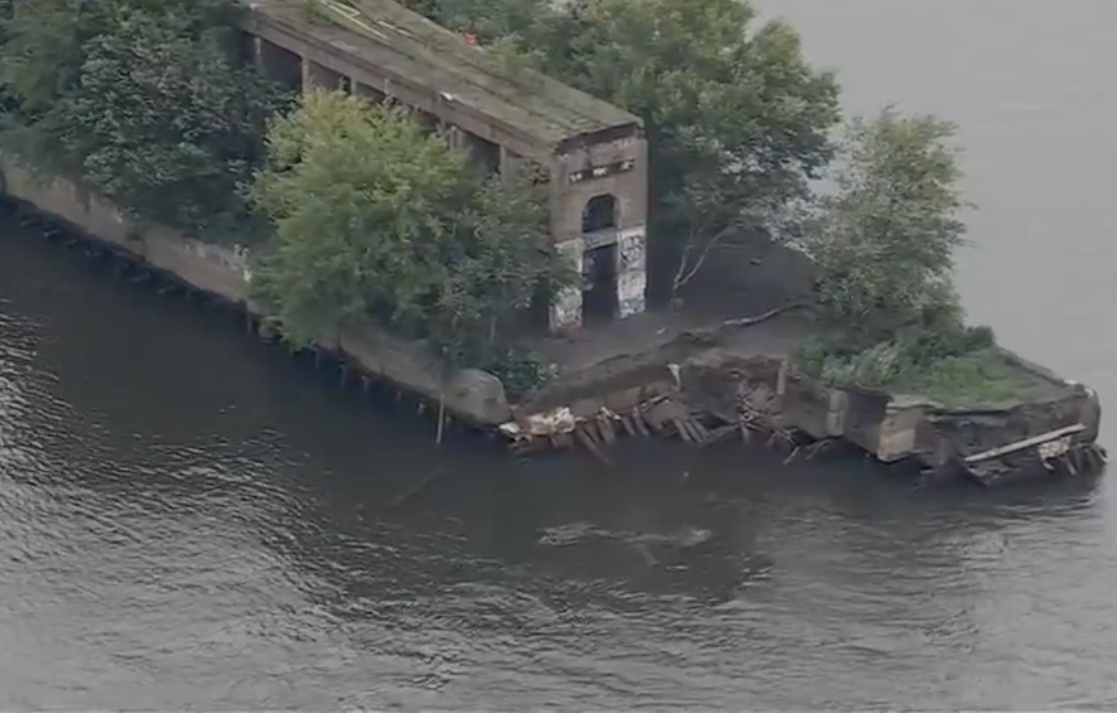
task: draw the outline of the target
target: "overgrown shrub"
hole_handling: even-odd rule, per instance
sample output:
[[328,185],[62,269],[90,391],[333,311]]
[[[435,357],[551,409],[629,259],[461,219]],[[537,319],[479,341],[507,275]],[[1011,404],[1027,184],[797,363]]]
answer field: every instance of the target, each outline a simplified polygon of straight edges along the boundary
[[853,120],[842,142],[831,176],[836,189],[820,198],[818,212],[809,223],[799,246],[818,266],[818,305],[825,318],[875,341],[915,322],[949,331],[961,328],[963,312],[953,285],[954,254],[965,243],[965,226],[959,215],[968,205],[961,193],[957,150],[951,143],[956,127],[929,115],[904,116],[888,108],[871,121]]
[[241,6],[231,0],[116,0],[112,2],[76,2],[72,0],[40,0],[15,4],[6,20],[0,19],[0,84],[10,101],[0,140],[7,152],[21,154],[34,167],[75,180],[107,198],[136,218],[163,223],[213,239],[234,231],[236,240],[245,242],[245,231],[262,226],[252,218],[236,188],[262,159],[265,119],[285,105],[286,96],[250,68],[240,66],[232,51],[234,45],[232,23]]
[[513,402],[520,402],[528,398],[556,376],[554,366],[540,362],[536,357],[527,350],[513,346],[504,349],[494,354],[487,363],[482,364],[481,368],[496,376],[503,382],[507,398]]
[[987,327],[960,328],[947,331],[940,328],[913,327],[902,332],[895,337],[867,344],[859,340],[856,335],[844,334],[811,341],[800,353],[800,363],[803,370],[830,385],[887,388],[917,373],[933,371],[938,363],[995,347],[993,332]]
[[551,248],[545,201],[528,177],[515,181],[481,175],[462,152],[450,150],[440,136],[429,134],[404,111],[339,93],[316,91],[305,94],[298,110],[273,122],[268,134],[269,160],[252,185],[251,200],[274,223],[276,235],[254,273],[253,290],[284,336],[297,343],[310,341],[356,320],[371,317],[407,336],[426,339],[445,364],[475,366],[489,362],[506,348],[519,316],[542,286],[548,294],[572,282],[572,267]]
[[798,356],[803,369],[828,384],[914,392],[957,402],[967,390],[976,398],[992,399],[1024,387],[1021,375],[1002,358],[989,327],[965,327],[963,309],[953,284],[954,254],[964,244],[965,226],[959,214],[970,205],[962,198],[957,151],[951,143],[955,127],[932,116],[904,116],[889,108],[871,121],[854,120],[840,146],[833,192],[822,196],[799,246],[818,265],[817,312],[833,333],[805,347]]

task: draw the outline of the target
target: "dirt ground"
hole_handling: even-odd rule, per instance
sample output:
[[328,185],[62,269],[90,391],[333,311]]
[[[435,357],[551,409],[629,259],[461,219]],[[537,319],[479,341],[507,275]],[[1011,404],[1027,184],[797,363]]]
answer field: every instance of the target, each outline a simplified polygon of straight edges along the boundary
[[572,335],[556,335],[534,338],[525,344],[544,361],[556,365],[560,376],[532,401],[531,408],[544,408],[564,400],[628,386],[628,381],[648,380],[649,372],[661,373],[666,363],[679,362],[714,345],[745,356],[764,354],[777,356],[791,353],[817,330],[802,314],[791,310],[759,324],[723,331],[714,343],[709,340],[708,330],[726,320],[751,317],[804,301],[814,280],[810,265],[802,255],[782,246],[759,241],[750,251],[738,250],[711,258],[709,268],[695,284],[688,286],[672,309],[653,309],[634,317],[605,324],[587,325]]

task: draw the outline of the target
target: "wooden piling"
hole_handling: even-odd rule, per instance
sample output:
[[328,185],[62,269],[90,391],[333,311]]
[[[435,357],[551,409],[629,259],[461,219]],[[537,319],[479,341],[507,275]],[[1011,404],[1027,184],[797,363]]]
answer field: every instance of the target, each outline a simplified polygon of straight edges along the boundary
[[597,425],[604,441],[609,444],[613,444],[615,442],[616,436],[612,420],[609,416],[603,414],[598,417]]
[[440,390],[439,407],[437,417],[436,446],[441,446],[443,438],[443,431],[445,419],[445,403],[444,394]]
[[576,428],[574,433],[580,444],[600,461],[607,465],[611,465],[611,461],[601,449],[597,442],[595,441],[586,428]]
[[639,407],[634,407],[631,416],[633,424],[640,435],[646,437],[650,436],[650,434],[644,420],[643,416]]
[[675,427],[680,437],[685,441],[689,443],[693,442],[692,436],[690,434],[687,430],[683,418],[677,417],[670,420]]

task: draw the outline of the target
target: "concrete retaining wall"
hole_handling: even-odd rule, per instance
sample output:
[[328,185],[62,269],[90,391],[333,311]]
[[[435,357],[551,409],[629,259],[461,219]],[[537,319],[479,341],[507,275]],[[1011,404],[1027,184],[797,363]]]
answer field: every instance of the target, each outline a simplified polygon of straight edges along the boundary
[[[132,256],[156,269],[172,274],[200,290],[258,314],[248,298],[251,272],[247,251],[242,248],[229,248],[202,242],[165,227],[139,229],[112,205],[82,190],[72,182],[60,179],[43,180],[6,157],[0,156],[0,193],[29,204],[92,237]],[[359,369],[436,402],[444,389],[446,410],[456,417],[484,426],[494,426],[509,420],[511,414],[502,383],[495,376],[478,370],[463,370],[443,386],[436,365],[420,344],[400,339],[369,323],[320,341],[320,347],[343,352]]]

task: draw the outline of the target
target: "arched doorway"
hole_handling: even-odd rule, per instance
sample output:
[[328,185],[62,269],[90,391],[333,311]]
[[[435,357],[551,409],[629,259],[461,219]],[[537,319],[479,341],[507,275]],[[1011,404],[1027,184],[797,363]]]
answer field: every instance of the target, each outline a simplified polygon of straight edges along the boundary
[[615,229],[617,225],[617,198],[611,194],[602,194],[593,197],[586,203],[582,215],[582,233],[590,233],[610,229]]
[[607,321],[614,319],[618,312],[617,289],[617,278],[618,250],[615,232],[617,225],[617,198],[611,194],[600,194],[588,200],[582,212],[582,230],[586,245],[583,261],[583,321],[587,323]]

